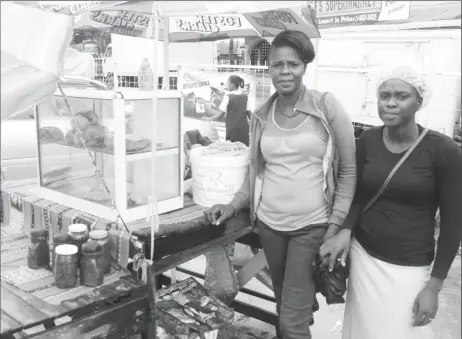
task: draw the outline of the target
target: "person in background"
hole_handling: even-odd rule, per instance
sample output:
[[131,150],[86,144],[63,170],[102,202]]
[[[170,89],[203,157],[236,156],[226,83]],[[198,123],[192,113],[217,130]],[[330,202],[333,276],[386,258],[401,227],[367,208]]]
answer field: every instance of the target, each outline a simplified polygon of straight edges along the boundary
[[287,29],[276,36],[271,45],[269,59],[269,74],[276,91],[263,106],[252,115],[250,126],[250,162],[248,172],[241,188],[228,205],[216,205],[204,212],[212,224],[220,224],[250,206],[251,223],[256,227],[269,267],[279,318],[276,330],[278,339],[311,339],[310,322],[315,296],[315,289],[313,264],[323,241],[337,232],[349,211],[356,185],[355,145],[352,122],[340,103],[333,95],[308,89],[302,82],[308,65],[316,58],[313,45],[305,33]]
[[[462,225],[462,159],[461,150],[451,138],[433,130],[428,130],[421,141],[395,173],[380,197],[362,214],[364,207],[378,191],[393,168],[424,131],[423,127],[416,123],[416,113],[429,100],[429,90],[422,76],[410,67],[397,67],[383,77],[378,86],[378,113],[384,125],[364,131],[359,138],[357,154],[358,186],[350,212],[338,234],[324,242],[320,252],[322,258],[330,257],[330,267],[340,255],[344,261],[349,251],[350,269],[342,339],[425,339],[434,338],[430,324],[436,315],[438,307],[438,295],[460,245]],[[438,208],[440,213],[440,227],[435,256],[435,218]]]
[[233,142],[239,141],[249,147],[249,120],[250,116],[249,103],[247,94],[241,93],[240,88],[244,88],[244,80],[240,77],[236,75],[232,75],[228,78],[227,85],[227,90],[216,114],[211,117],[204,117],[203,120],[214,121],[221,119],[225,115],[226,140]]

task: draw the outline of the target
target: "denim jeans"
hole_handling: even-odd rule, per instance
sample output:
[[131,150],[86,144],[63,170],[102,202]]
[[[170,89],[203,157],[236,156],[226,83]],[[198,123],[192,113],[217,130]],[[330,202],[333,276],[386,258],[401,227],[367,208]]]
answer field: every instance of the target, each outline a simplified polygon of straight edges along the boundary
[[310,225],[295,231],[280,232],[272,229],[257,219],[257,228],[266,257],[271,275],[279,319],[276,329],[278,339],[311,339],[309,320],[312,314],[312,308],[315,298],[315,288],[312,265],[318,252],[327,229],[327,224]]

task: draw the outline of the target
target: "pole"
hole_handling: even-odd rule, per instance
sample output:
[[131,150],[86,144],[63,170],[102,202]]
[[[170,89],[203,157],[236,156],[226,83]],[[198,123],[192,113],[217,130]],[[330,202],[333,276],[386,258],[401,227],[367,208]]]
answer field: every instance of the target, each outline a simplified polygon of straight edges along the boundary
[[155,296],[156,282],[154,264],[154,246],[155,248],[154,234],[158,227],[158,218],[156,188],[156,164],[157,126],[158,104],[158,69],[157,65],[158,57],[159,25],[159,12],[158,1],[153,1],[152,14],[152,18],[151,22],[154,28],[153,51],[154,59],[152,65],[153,77],[152,106],[152,137],[151,146],[152,152],[151,167],[151,185],[152,195],[150,203],[152,207],[151,222],[151,262],[147,271],[148,277],[148,301],[149,305],[148,322],[147,330],[148,334],[148,338],[156,338],[156,319],[155,314],[156,310],[155,301]]
[[167,17],[163,17],[163,39],[164,57],[163,84],[162,89],[165,90],[169,90],[170,88],[170,81],[169,73],[170,69],[169,50],[169,18]]

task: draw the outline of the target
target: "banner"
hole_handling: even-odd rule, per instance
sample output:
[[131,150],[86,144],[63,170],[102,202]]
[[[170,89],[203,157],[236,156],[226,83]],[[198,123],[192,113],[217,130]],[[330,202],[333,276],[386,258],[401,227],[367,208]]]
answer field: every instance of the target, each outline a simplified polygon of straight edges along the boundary
[[[184,117],[200,120],[205,117],[211,117],[219,113],[218,109],[225,95],[225,87],[229,77],[232,75],[236,75],[240,77],[244,80],[244,87],[240,91],[248,95],[249,107],[252,112],[255,110],[256,96],[256,72],[253,70],[230,71],[223,69],[216,71],[191,68],[183,68],[179,74],[180,80],[180,88],[184,97]],[[223,117],[214,124],[220,127],[224,127],[225,118]]]
[[313,7],[316,13],[316,21],[320,28],[324,28],[340,26],[375,23],[379,21],[387,21],[408,20],[410,15],[410,1],[307,1]]

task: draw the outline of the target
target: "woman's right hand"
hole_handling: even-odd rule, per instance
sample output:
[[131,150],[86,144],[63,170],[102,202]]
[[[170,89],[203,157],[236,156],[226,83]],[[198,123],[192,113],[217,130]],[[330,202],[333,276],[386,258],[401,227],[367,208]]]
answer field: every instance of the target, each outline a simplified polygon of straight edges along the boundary
[[236,211],[232,205],[228,204],[227,205],[217,204],[206,210],[204,212],[206,219],[214,225],[218,225],[234,216]]
[[351,241],[351,230],[344,229],[339,231],[336,235],[328,239],[321,245],[319,253],[320,257],[324,264],[328,263],[330,272],[332,271],[335,265],[337,259],[341,254],[341,262],[342,266],[345,266],[346,260],[350,249]]

